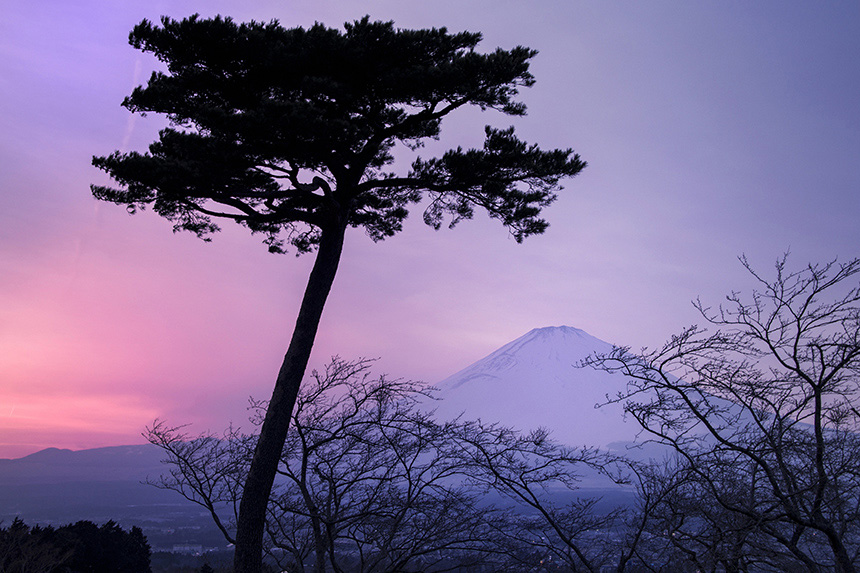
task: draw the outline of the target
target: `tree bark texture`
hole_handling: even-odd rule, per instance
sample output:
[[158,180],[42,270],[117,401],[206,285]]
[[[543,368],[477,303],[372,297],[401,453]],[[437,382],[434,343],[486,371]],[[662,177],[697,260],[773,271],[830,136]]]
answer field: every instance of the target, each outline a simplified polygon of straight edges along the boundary
[[323,230],[317,254],[304,294],[291,340],[278,375],[272,397],[267,409],[244,488],[238,516],[234,561],[234,573],[262,573],[262,549],[267,508],[269,499],[300,385],[305,373],[324,306],[334,280],[342,252],[346,224],[339,223]]

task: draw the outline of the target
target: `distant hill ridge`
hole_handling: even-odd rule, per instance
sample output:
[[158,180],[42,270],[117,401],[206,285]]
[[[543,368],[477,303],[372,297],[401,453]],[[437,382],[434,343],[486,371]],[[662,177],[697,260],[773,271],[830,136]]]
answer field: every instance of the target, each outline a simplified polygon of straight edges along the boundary
[[160,461],[164,456],[159,448],[150,444],[105,447],[75,451],[67,449],[48,448],[18,459],[0,459],[0,485],[23,483],[58,483],[70,481],[138,481],[159,475],[165,468]]

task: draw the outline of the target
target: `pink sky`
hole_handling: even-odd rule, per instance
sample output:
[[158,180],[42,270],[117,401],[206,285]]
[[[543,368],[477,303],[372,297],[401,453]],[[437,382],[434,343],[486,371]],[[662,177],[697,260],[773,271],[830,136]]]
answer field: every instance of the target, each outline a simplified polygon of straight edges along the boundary
[[[311,258],[269,255],[256,237],[228,228],[207,245],[188,235],[171,235],[169,223],[148,212],[129,217],[121,208],[92,200],[88,184],[106,182],[89,160],[117,149],[144,149],[161,124],[157,117],[135,118],[118,104],[148,76],[156,62],[127,45],[128,30],[145,17],[225,14],[238,20],[278,18],[284,26],[307,25],[317,20],[334,27],[367,14],[407,28],[438,26],[484,32],[484,50],[525,44],[540,51],[532,66],[538,84],[523,94],[530,115],[513,121],[522,137],[546,147],[573,147],[590,163],[546,213],[551,228],[518,246],[497,223],[480,216],[452,231],[432,232],[414,215],[402,234],[379,245],[352,231],[311,364],[321,366],[331,355],[380,357],[380,371],[435,383],[535,327],[567,323],[613,343],[652,346],[697,318],[689,302],[698,295],[716,304],[727,291],[751,287],[735,258],[743,252],[762,270],[790,247],[798,264],[860,255],[860,66],[860,7],[854,3],[717,2],[439,1],[163,1],[84,2],[5,0],[0,29],[0,457],[17,457],[50,446],[76,449],[141,442],[140,431],[156,417],[199,430],[224,428],[230,421],[246,426],[247,397],[267,399],[291,329]],[[443,145],[479,145],[483,123],[506,127],[511,118],[468,112],[443,124]]]

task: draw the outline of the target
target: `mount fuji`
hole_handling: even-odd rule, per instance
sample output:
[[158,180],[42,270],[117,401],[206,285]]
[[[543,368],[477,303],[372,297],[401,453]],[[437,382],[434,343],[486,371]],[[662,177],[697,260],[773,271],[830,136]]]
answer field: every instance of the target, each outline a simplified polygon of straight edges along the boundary
[[486,423],[497,422],[525,432],[541,427],[550,430],[552,439],[571,446],[596,446],[606,449],[621,449],[635,441],[640,428],[634,420],[625,420],[623,407],[618,403],[595,407],[626,388],[626,381],[623,376],[576,365],[590,354],[609,352],[613,346],[581,330],[567,325],[534,329],[437,384],[439,401],[434,404],[437,416],[442,419],[451,419],[462,414],[464,419],[479,419]]

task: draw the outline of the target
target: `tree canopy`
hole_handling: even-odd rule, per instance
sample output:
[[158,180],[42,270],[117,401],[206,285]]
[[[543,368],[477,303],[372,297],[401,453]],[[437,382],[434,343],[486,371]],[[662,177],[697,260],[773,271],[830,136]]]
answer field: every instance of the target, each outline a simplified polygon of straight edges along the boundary
[[371,22],[368,17],[337,30],[317,24],[310,28],[285,29],[276,22],[238,24],[227,18],[201,19],[195,16],[179,21],[163,18],[161,28],[143,20],[130,34],[131,45],[164,61],[168,70],[153,73],[147,85],[136,88],[122,103],[132,112],[164,114],[171,122],[145,154],[135,151],[94,158],[94,165],[109,173],[123,188],[91,186],[96,198],[124,205],[133,212],[148,206],[175,223],[174,230],[188,230],[203,238],[218,230],[215,218],[229,218],[264,236],[271,251],[281,251],[288,243],[300,253],[314,249],[324,228],[340,219],[352,227],[361,227],[376,241],[399,232],[410,204],[429,198],[423,220],[435,227],[472,217],[476,206],[503,222],[518,241],[547,227],[539,211],[553,201],[560,177],[576,175],[586,164],[571,149],[546,151],[518,140],[512,129],[487,128],[483,149],[452,149],[437,159],[416,158],[405,176],[390,170],[397,142],[416,150],[424,139],[439,137],[443,117],[468,104],[516,116],[525,115],[525,105],[515,100],[519,88],[535,83],[527,68],[536,51],[522,47],[482,54],[475,51],[482,35],[468,32],[452,34],[445,29],[397,30],[391,22]]

